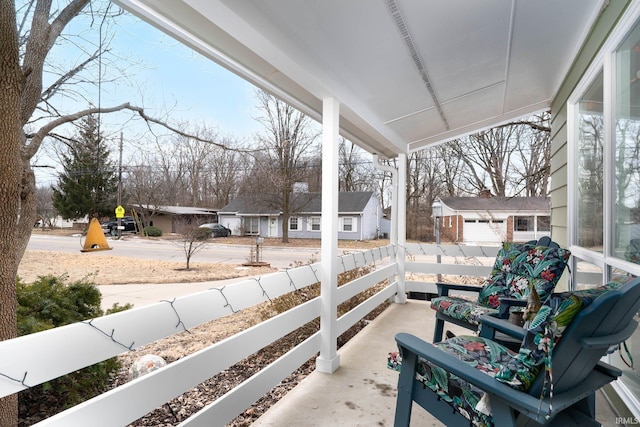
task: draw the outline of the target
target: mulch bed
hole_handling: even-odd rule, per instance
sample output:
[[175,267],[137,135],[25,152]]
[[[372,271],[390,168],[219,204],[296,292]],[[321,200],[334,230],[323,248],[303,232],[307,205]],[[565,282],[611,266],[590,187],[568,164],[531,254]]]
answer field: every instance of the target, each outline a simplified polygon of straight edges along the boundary
[[[143,427],[147,426],[160,427],[176,426],[258,372],[317,331],[319,322],[315,321],[302,327],[240,362],[223,371],[189,391],[172,400],[132,423],[130,427]],[[233,427],[242,427],[250,425],[315,369],[315,357],[308,361],[227,425]],[[21,418],[18,426],[25,427],[41,421],[61,411],[61,402],[53,401],[41,388],[37,387],[20,394]],[[388,307],[388,302],[380,306],[338,338],[338,349],[347,342]],[[113,386],[125,383],[128,379],[127,367],[123,366],[116,378],[113,379]],[[166,360],[168,364],[176,360]]]
[[[175,426],[264,368],[295,346],[302,342],[317,330],[318,322],[311,322],[261,350],[257,353],[225,370],[190,391],[158,408],[130,425],[133,427],[159,426],[163,427]],[[244,427],[249,426],[304,379],[308,375],[315,370],[315,358],[308,361],[227,425],[233,427]],[[338,349],[346,343],[384,310],[389,305],[384,303],[338,338]]]

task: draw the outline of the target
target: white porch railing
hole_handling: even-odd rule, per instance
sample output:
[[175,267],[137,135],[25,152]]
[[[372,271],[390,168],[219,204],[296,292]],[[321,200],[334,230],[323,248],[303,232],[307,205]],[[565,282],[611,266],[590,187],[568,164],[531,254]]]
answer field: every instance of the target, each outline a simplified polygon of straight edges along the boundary
[[[204,323],[318,282],[318,264],[313,264],[194,294],[18,338],[0,343],[0,397],[14,393],[171,335],[185,331]],[[38,424],[44,426],[126,425],[320,316],[320,296],[264,322],[65,411]],[[317,353],[320,348],[322,337],[319,331],[270,365],[188,419],[181,426],[202,426],[225,425]],[[398,270],[394,245],[342,256],[337,259],[339,273],[368,265],[376,265],[376,270],[337,289],[339,304],[389,278],[391,283],[337,320],[338,334],[343,333],[376,307],[396,294],[399,285],[394,278]],[[490,265],[498,247],[471,247],[455,245],[434,245],[408,244],[407,249],[407,277],[426,274],[459,274],[486,277],[491,266],[462,264],[468,257],[484,257]],[[431,281],[421,279],[407,281],[407,291],[432,292],[435,287]],[[443,264],[434,263],[437,254],[442,255]]]

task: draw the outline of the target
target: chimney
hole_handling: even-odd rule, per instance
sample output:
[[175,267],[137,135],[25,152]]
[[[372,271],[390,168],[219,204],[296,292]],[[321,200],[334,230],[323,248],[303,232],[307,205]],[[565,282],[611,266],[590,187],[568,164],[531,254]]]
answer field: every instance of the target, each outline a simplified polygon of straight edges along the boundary
[[479,196],[481,198],[490,198],[492,197],[491,190],[485,187],[481,191],[480,189]]

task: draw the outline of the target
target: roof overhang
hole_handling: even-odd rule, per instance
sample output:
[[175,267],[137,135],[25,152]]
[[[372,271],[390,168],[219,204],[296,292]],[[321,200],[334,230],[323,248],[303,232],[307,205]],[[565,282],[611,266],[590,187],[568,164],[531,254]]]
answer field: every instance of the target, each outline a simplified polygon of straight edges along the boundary
[[323,98],[334,97],[340,102],[340,133],[369,152],[388,158],[449,140],[548,109],[593,23],[607,2],[603,0],[485,0],[481,1],[441,0],[334,0],[312,1],[286,0],[114,0],[118,4],[259,87],[276,95],[316,120],[321,120]]

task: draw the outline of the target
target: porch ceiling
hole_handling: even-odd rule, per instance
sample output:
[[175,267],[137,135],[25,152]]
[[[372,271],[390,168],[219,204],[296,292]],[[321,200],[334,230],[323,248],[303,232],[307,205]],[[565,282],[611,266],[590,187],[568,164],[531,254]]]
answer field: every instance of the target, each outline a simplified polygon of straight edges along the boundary
[[549,108],[552,100],[591,26],[603,6],[604,0],[482,0],[348,0],[116,0],[115,2],[256,85],[281,97],[314,118],[320,121],[323,97],[334,96],[341,102],[341,134],[371,152],[388,157],[438,143]]

